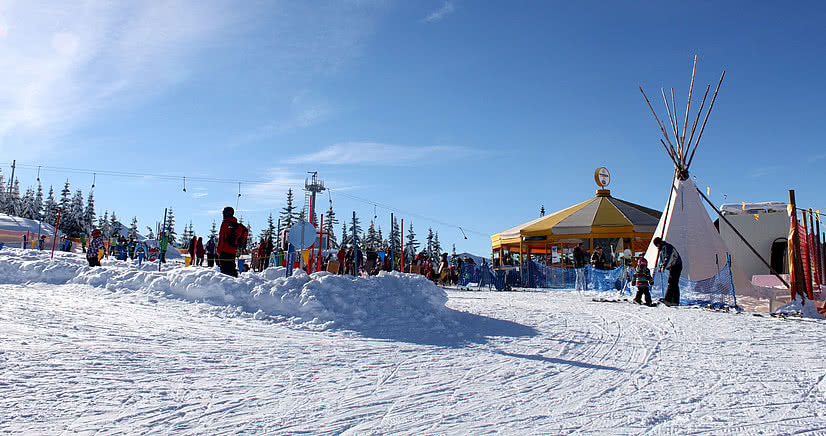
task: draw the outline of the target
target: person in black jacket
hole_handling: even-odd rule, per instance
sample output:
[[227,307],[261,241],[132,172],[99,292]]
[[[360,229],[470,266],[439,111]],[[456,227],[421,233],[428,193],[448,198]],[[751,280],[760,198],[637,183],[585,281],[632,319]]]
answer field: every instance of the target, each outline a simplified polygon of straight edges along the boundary
[[576,273],[576,290],[585,290],[585,286],[586,282],[585,277],[585,267],[587,263],[586,258],[586,254],[583,248],[583,243],[580,242],[574,250],[573,255],[574,266]]
[[665,296],[662,301],[667,305],[678,306],[680,297],[679,280],[682,270],[682,262],[679,253],[674,246],[657,236],[652,242],[657,247],[659,252],[658,263],[658,268],[660,271],[669,270],[668,284]]

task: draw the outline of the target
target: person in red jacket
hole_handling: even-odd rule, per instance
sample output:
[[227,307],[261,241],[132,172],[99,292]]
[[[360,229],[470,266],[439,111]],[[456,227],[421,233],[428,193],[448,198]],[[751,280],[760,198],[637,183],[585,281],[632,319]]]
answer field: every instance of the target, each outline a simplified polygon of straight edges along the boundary
[[231,207],[225,207],[223,211],[223,221],[220,228],[219,238],[217,252],[217,262],[222,273],[235,277],[237,277],[238,273],[236,265],[236,258],[238,247],[245,246],[248,233],[247,228],[238,222],[234,215],[234,209]]

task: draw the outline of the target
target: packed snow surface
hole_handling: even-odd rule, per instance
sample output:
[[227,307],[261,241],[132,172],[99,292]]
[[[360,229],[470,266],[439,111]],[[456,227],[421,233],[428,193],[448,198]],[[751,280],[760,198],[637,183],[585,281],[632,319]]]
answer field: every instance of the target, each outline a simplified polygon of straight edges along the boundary
[[358,279],[320,274],[283,277],[283,269],[228,279],[211,270],[176,267],[157,273],[157,264],[142,267],[108,260],[103,268],[89,269],[79,255],[63,254],[50,262],[40,253],[2,249],[0,259],[0,434],[488,434],[811,434],[826,432],[826,349],[822,346],[826,323],[813,320],[793,320],[683,308],[593,302],[590,295],[567,291],[535,292],[444,292],[418,277],[394,274]]

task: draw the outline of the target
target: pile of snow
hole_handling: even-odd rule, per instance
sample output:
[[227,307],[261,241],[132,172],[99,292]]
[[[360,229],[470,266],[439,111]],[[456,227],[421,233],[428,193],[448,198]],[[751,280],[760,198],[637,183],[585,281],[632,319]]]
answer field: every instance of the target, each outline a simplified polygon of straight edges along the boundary
[[821,301],[817,301],[807,300],[803,305],[799,300],[795,299],[789,303],[777,309],[774,313],[788,315],[798,315],[804,318],[820,319],[824,319],[824,315],[820,314],[817,310],[817,305],[824,303]]
[[0,284],[19,284],[33,282],[56,284],[82,284],[117,291],[142,292],[210,303],[219,306],[236,306],[260,318],[273,317],[285,317],[296,323],[309,322],[321,328],[329,327],[363,329],[408,328],[443,329],[450,319],[450,312],[445,306],[448,297],[445,292],[420,275],[381,272],[378,276],[357,278],[320,272],[310,275],[298,270],[290,277],[285,277],[285,268],[271,268],[259,273],[244,273],[238,279],[224,275],[215,268],[204,268],[165,264],[163,271],[159,272],[157,263],[145,263],[139,267],[131,261],[104,260],[104,267],[90,268],[83,257],[67,253],[56,253],[55,259],[50,259],[48,252],[7,248],[0,251]]

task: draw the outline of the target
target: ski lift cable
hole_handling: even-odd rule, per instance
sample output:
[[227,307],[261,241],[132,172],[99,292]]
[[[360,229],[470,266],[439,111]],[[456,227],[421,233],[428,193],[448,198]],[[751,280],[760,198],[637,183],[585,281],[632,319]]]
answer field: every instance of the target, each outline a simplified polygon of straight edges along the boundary
[[[29,169],[40,169],[47,171],[81,174],[92,174],[94,178],[97,173],[110,176],[141,178],[154,178],[164,180],[178,180],[184,177],[180,175],[147,173],[120,171],[87,169],[79,168],[24,164],[17,163],[17,167]],[[464,232],[486,237],[490,234],[469,229],[434,218],[401,209],[350,194],[339,189],[339,194],[351,199],[368,204],[374,205],[374,214],[377,207],[390,211],[418,218],[448,227],[460,229]],[[304,187],[297,183],[254,180],[244,180],[207,177],[189,177],[190,181],[194,180],[202,182],[230,184],[238,184],[239,190],[236,204],[238,205],[240,200],[242,183],[261,185],[292,187],[300,188]],[[327,187],[328,195],[335,189]],[[330,195],[330,203],[332,203]]]

